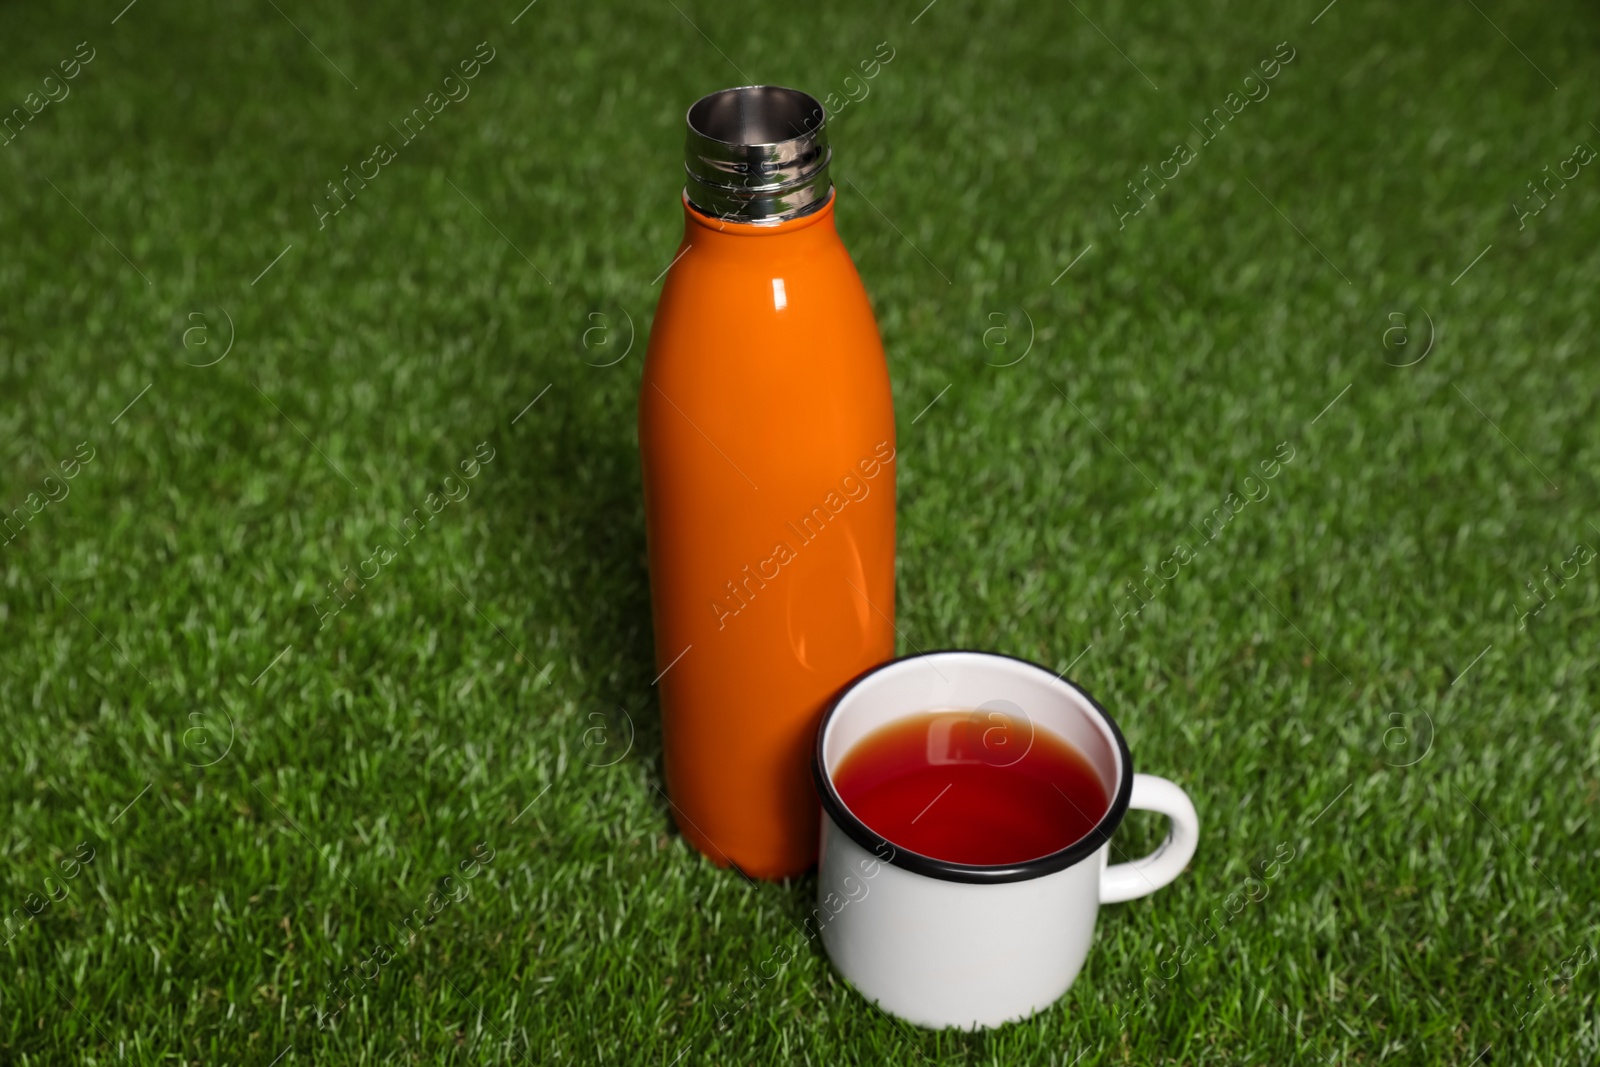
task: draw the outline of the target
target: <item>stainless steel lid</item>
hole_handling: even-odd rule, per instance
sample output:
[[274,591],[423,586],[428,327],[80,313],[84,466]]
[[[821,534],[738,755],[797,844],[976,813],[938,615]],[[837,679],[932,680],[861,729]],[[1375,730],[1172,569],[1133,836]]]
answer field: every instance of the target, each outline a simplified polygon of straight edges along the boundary
[[812,213],[826,205],[832,186],[827,173],[831,157],[823,105],[805,92],[777,86],[744,86],[711,93],[688,109],[685,166],[688,178],[685,193],[691,205],[703,213],[734,222],[773,224]]

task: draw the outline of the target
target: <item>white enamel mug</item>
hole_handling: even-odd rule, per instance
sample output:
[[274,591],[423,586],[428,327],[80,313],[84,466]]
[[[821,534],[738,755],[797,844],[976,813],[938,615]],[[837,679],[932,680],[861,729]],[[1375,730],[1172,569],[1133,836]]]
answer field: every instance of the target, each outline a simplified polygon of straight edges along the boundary
[[[1159,777],[1134,773],[1130,752],[1114,721],[1086,692],[1036,664],[1002,655],[948,650],[902,658],[869,670],[847,686],[822,718],[813,765],[822,807],[818,900],[812,919],[838,972],[881,1009],[925,1028],[988,1028],[1027,1017],[1051,1005],[1073,984],[1090,948],[1099,905],[1142,897],[1175,880],[1195,853],[1200,827],[1193,804],[1179,786]],[[903,717],[936,710],[998,708],[1023,715],[1031,729],[1048,731],[1078,750],[1098,774],[1111,805],[1091,831],[1059,852],[999,867],[961,864],[911,852],[883,838],[845,807],[831,775],[845,754],[869,732]],[[1108,841],[1129,808],[1159,812],[1171,819],[1171,833],[1153,854],[1129,863],[1108,864]]]

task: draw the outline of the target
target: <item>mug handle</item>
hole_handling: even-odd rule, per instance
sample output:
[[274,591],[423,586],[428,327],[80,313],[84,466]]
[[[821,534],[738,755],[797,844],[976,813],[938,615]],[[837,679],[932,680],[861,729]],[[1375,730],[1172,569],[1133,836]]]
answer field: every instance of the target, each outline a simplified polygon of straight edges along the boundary
[[1199,820],[1193,804],[1181,787],[1166,779],[1153,775],[1134,773],[1129,808],[1157,812],[1168,816],[1171,821],[1171,833],[1154,852],[1138,860],[1108,866],[1101,872],[1100,901],[1104,903],[1124,902],[1146,896],[1175,880],[1195,854],[1199,838]]

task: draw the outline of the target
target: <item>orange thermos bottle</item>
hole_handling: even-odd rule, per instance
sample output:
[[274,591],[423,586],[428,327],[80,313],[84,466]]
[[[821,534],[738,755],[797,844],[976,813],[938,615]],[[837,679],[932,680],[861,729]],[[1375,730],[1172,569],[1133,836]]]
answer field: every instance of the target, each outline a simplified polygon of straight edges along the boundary
[[845,681],[894,654],[895,434],[890,384],[877,326],[862,283],[836,231],[825,114],[815,99],[793,89],[751,85],[706,95],[687,114],[685,233],[658,302],[643,374],[638,416],[668,800],[680,832],[706,856],[756,877],[775,879],[802,873],[817,860],[819,806],[809,774],[810,754],[823,708]]

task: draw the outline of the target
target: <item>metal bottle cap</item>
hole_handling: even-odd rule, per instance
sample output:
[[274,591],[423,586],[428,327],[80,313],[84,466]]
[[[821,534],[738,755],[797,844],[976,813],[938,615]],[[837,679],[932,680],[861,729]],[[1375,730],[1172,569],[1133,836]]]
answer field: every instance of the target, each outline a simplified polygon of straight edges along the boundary
[[772,224],[810,214],[826,205],[832,186],[827,173],[831,157],[823,105],[805,92],[778,86],[744,86],[711,93],[688,109],[685,164],[688,180],[684,191],[691,205],[705,214],[734,222]]

